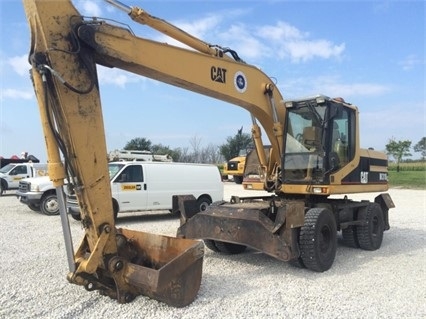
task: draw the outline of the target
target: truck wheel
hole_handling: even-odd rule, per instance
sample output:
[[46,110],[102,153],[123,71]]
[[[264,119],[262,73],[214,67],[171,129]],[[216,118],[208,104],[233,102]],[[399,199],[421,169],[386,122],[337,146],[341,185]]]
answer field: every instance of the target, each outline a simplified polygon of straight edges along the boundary
[[301,256],[303,263],[308,269],[319,272],[322,272],[330,269],[334,261],[337,247],[337,233],[336,222],[333,214],[328,209],[322,208],[312,208],[306,212],[304,226],[301,228],[299,241],[300,243]]
[[48,194],[41,199],[41,203],[40,207],[43,214],[51,216],[54,215],[58,215],[59,213],[59,206],[56,194]]
[[364,221],[366,225],[362,225],[357,227],[357,237],[359,244],[360,248],[367,250],[376,250],[380,248],[383,239],[384,225],[383,213],[381,209],[379,204],[375,203],[370,203],[365,207],[361,208],[358,213],[359,220]]
[[343,241],[344,245],[354,248],[360,248],[357,236],[357,228],[354,226],[348,226],[347,228],[343,229],[342,228],[342,233]]
[[73,219],[77,221],[81,221],[81,215],[80,214],[76,215],[78,214],[70,214]]
[[40,209],[40,205],[34,204],[28,204],[27,206],[33,211],[40,212],[41,208]]
[[233,176],[234,182],[237,184],[242,184],[243,180],[243,177],[241,176]]
[[246,246],[244,245],[237,244],[219,241],[214,241],[215,245],[219,252],[221,252],[227,254],[239,254],[245,251],[246,250]]

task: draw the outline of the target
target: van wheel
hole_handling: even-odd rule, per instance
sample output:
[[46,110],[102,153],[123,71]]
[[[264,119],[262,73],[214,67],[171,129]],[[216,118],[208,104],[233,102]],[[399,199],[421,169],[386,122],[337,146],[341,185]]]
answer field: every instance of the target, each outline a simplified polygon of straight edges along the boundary
[[56,194],[50,194],[42,198],[40,207],[43,214],[50,216],[59,214],[59,206]]
[[208,208],[207,207],[211,205],[212,203],[211,199],[206,196],[201,196],[197,201],[197,205],[199,209],[200,212],[204,211]]

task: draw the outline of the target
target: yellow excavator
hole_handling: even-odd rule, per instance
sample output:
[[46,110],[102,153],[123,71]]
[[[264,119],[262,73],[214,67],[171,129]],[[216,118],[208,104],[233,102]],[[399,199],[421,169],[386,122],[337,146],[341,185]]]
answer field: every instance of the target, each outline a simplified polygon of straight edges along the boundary
[[[232,254],[241,252],[250,247],[279,259],[316,271],[324,271],[330,268],[335,258],[338,231],[342,232],[344,243],[373,251],[381,246],[384,230],[389,229],[388,212],[394,205],[388,193],[379,194],[373,202],[349,200],[346,194],[365,192],[381,192],[387,190],[387,157],[381,153],[360,148],[358,109],[342,99],[320,95],[298,100],[285,100],[271,79],[255,66],[245,63],[234,50],[205,42],[137,7],[131,7],[114,0],[107,1],[130,16],[135,21],[157,30],[187,45],[190,50],[136,36],[130,29],[103,19],[82,17],[70,1],[23,0],[31,35],[29,58],[32,79],[38,102],[48,155],[48,173],[57,190],[69,268],[67,279],[72,283],[84,286],[89,291],[96,290],[122,303],[129,302],[139,295],[145,295],[175,307],[187,306],[196,297],[201,281],[205,245],[215,251]],[[252,133],[264,187],[272,195],[261,197],[232,197],[230,202],[213,203],[206,211],[198,212],[190,196],[173,197],[174,210],[179,211],[181,223],[176,237],[172,237],[116,228],[112,206],[106,145],[97,70],[97,65],[125,70],[239,106],[249,111],[253,122]],[[62,190],[66,178],[77,196],[81,212],[84,237],[74,251]],[[262,128],[266,135],[268,148],[264,147],[261,134]],[[342,199],[330,195],[345,194]]]

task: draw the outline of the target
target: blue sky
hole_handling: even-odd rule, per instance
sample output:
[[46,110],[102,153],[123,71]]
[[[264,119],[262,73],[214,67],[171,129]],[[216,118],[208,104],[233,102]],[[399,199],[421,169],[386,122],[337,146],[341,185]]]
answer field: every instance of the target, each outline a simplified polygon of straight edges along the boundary
[[[415,144],[426,134],[425,93],[425,1],[248,1],[224,0],[219,1],[121,0],[129,6],[139,6],[153,15],[166,20],[207,42],[234,49],[243,60],[260,68],[277,82],[277,86],[285,98],[296,98],[320,93],[333,97],[340,96],[359,107],[361,124],[361,146],[384,150],[389,139],[410,140]],[[249,113],[242,108],[122,71],[100,68],[99,75],[108,151],[121,148],[134,137],[145,137],[154,143],[172,147],[191,147],[191,139],[197,138],[202,147],[222,144],[242,126],[244,132],[250,133],[251,122]],[[36,101],[28,74],[29,31],[21,0],[0,0],[0,155],[6,157],[26,151],[46,161],[45,145]],[[122,12],[101,1],[75,0],[74,4],[83,15],[109,18],[128,24],[138,36],[175,44],[172,40],[145,26],[138,25]]]

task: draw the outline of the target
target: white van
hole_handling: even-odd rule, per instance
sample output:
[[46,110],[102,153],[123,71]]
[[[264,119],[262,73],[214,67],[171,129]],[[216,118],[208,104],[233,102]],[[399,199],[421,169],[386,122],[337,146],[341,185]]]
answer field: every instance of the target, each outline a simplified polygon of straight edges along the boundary
[[[197,199],[200,210],[204,210],[209,205],[214,202],[223,200],[224,194],[224,188],[218,167],[214,165],[158,162],[112,162],[108,164],[109,166],[109,171],[111,182],[112,198],[115,218],[119,212],[162,210],[172,210],[172,195],[192,195]],[[67,206],[70,213],[74,219],[80,220],[80,213],[77,200],[75,196],[67,195]]]

